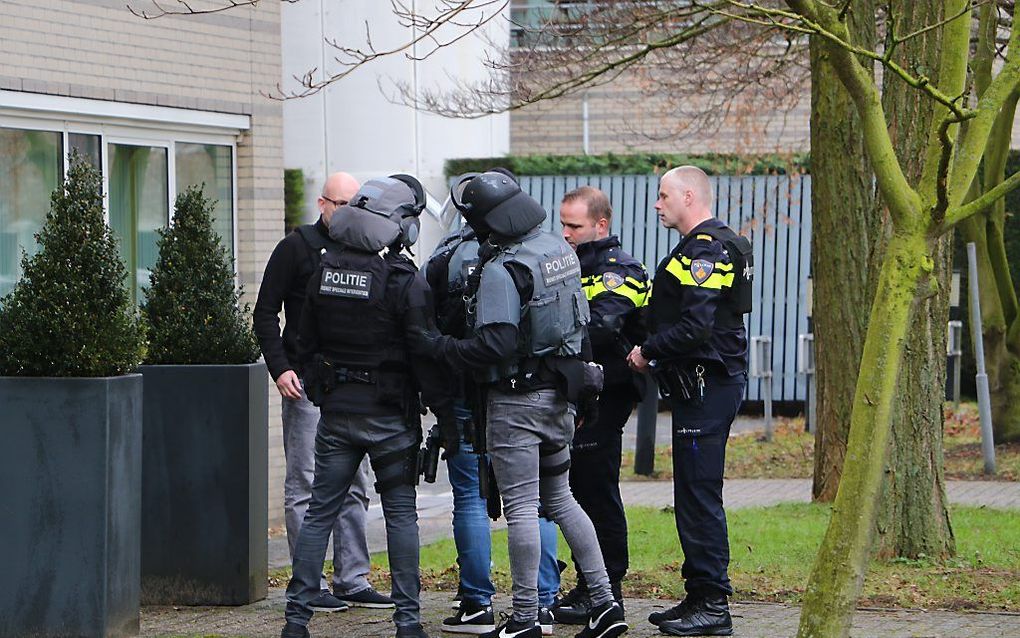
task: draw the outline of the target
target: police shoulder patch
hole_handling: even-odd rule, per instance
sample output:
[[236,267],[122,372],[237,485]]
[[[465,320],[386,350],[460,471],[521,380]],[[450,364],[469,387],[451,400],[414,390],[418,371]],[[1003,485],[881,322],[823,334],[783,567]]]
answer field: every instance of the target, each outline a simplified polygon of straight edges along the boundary
[[706,234],[696,234],[695,239],[707,241],[712,241],[713,239],[714,238],[710,235]]
[[625,283],[624,277],[614,272],[607,272],[603,274],[603,283],[608,290],[615,290]]
[[709,278],[714,270],[714,264],[709,261],[701,259],[696,259],[691,262],[690,270],[691,275],[695,283],[700,286]]

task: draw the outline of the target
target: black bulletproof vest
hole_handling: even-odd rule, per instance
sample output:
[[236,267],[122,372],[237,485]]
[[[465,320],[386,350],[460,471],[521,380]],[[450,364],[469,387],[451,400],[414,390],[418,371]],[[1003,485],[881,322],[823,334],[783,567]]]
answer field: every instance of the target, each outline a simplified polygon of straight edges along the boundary
[[400,320],[402,309],[396,307],[396,300],[404,297],[395,286],[401,279],[393,262],[376,254],[343,249],[329,251],[323,255],[316,300],[317,310],[316,321],[321,353],[337,367],[405,372],[407,359],[403,343]]

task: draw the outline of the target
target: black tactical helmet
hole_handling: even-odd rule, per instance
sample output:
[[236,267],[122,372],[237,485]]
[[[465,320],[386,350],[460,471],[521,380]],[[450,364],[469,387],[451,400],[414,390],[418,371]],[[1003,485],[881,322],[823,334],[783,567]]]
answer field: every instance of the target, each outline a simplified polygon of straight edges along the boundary
[[455,203],[458,209],[465,213],[484,216],[499,204],[521,192],[520,186],[511,178],[501,172],[490,171],[475,176],[467,182]]

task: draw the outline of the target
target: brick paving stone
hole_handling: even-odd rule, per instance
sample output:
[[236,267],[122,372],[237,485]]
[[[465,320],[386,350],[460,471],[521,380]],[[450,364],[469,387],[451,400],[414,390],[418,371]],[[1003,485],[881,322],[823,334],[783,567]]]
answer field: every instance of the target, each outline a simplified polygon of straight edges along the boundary
[[[248,606],[225,608],[195,607],[143,607],[140,634],[145,637],[187,636],[246,638],[276,638],[282,626],[285,602],[283,588],[273,588],[267,600]],[[954,638],[958,637],[1015,638],[1020,635],[1020,614],[902,610],[867,610],[856,613],[851,638]],[[741,638],[779,638],[796,635],[799,610],[796,606],[765,603],[735,603],[730,607],[734,617],[735,635]],[[313,637],[374,638],[389,638],[395,634],[388,610],[356,610],[335,614],[316,614],[309,627]],[[671,601],[627,599],[628,621],[633,629],[626,635],[635,638],[650,638],[661,634],[644,620],[651,611],[671,605]],[[435,638],[440,635],[439,626],[442,618],[449,614],[449,594],[428,592],[423,595],[423,617],[427,632]],[[565,638],[573,636],[578,628],[557,625],[554,636]],[[497,598],[496,608],[503,611],[509,603],[507,596]]]

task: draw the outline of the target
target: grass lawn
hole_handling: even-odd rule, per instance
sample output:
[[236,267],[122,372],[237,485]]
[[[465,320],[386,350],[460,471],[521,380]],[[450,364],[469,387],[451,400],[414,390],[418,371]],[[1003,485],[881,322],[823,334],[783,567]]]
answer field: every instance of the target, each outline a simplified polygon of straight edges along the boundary
[[[803,418],[778,418],[775,422],[774,436],[771,442],[760,440],[756,434],[743,434],[732,437],[727,445],[726,478],[811,478],[813,470],[814,436],[804,431]],[[945,476],[950,479],[1020,481],[1020,443],[996,445],[997,475],[990,477],[983,475],[983,459],[980,446],[980,428],[976,404],[963,404],[957,409],[947,403],[944,436]],[[659,480],[672,478],[671,451],[670,446],[659,446],[656,450],[653,477],[633,474],[634,451],[625,451],[623,459],[622,480]]]
[[[1001,610],[1020,611],[1020,512],[973,508],[953,507],[952,518],[959,555],[945,564],[916,561],[875,562],[867,577],[861,606]],[[738,600],[799,602],[814,556],[828,520],[829,507],[815,504],[787,504],[769,507],[734,510],[729,516],[731,559],[730,574]],[[628,508],[630,559],[631,568],[623,587],[626,596],[678,599],[683,591],[680,575],[681,554],[671,511],[651,508]],[[455,592],[457,580],[454,543],[451,538],[421,549],[422,583],[427,590]],[[505,603],[510,583],[505,530],[493,534],[494,578]],[[373,578],[380,590],[388,590],[386,555],[373,555]],[[272,575],[274,584],[286,584],[287,570],[279,570]],[[563,579],[565,589],[574,583],[573,569],[569,567]],[[567,555],[566,544],[560,539],[561,556]]]

